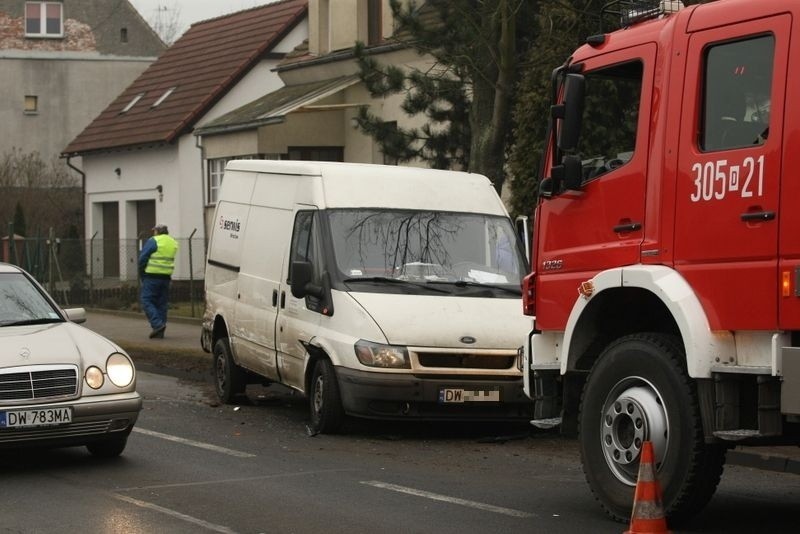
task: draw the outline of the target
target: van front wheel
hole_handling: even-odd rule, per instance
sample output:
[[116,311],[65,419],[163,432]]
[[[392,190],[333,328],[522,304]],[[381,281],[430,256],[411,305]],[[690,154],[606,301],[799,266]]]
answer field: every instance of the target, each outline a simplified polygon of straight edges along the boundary
[[231,349],[227,338],[222,338],[215,343],[213,351],[214,379],[216,392],[221,402],[228,404],[234,403],[240,396],[244,394],[247,381],[245,371],[236,364],[233,359]]
[[336,433],[341,427],[344,417],[344,413],[341,401],[339,387],[333,365],[327,358],[320,358],[315,363],[309,395],[311,426],[313,431],[321,433]]

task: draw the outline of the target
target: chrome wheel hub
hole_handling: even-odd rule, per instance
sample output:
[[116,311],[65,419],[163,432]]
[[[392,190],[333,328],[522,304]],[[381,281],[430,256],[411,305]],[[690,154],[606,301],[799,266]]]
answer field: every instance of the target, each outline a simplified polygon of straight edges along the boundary
[[609,467],[617,479],[630,486],[635,486],[638,475],[638,465],[643,441],[649,441],[653,443],[657,467],[666,455],[669,435],[669,423],[665,407],[659,393],[651,383],[639,377],[629,377],[617,384],[611,391],[603,407],[600,438],[604,456]]

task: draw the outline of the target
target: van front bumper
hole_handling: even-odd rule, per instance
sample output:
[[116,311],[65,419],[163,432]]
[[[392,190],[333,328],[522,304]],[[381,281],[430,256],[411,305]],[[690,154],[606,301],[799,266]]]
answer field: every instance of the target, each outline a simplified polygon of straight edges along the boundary
[[[336,369],[343,407],[347,414],[360,417],[387,419],[456,420],[462,419],[496,421],[529,420],[533,413],[533,402],[524,394],[522,378],[495,379],[487,378],[420,376],[390,373],[367,372],[338,367]],[[440,398],[446,390],[499,392],[499,401],[443,402]]]

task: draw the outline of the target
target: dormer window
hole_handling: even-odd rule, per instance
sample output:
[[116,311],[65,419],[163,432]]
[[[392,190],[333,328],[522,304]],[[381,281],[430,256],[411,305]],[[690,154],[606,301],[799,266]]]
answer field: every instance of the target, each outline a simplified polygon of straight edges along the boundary
[[121,114],[128,112],[145,94],[146,93],[139,93],[124,107],[120,113]]
[[37,37],[54,38],[63,37],[63,5],[59,2],[26,2],[25,7],[25,33],[26,37]]
[[172,87],[167,90],[152,104],[152,108],[154,108],[158,106],[166,100],[172,93],[177,87]]

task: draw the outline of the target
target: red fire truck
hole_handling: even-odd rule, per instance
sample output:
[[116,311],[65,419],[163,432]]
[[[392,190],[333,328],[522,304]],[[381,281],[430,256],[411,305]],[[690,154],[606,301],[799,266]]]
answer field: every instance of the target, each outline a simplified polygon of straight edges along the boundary
[[719,483],[727,449],[737,444],[800,444],[800,100],[800,49],[800,0],[721,0],[685,8],[676,1],[616,3],[625,25],[619,30],[591,37],[553,75],[552,119],[534,220],[532,271],[523,284],[525,313],[535,317],[535,327],[524,346],[525,391],[535,402],[535,426],[561,425],[562,432],[578,434],[585,475],[597,499],[614,519],[629,519],[642,441],[653,441],[666,514],[673,520],[688,518],[706,505]]

